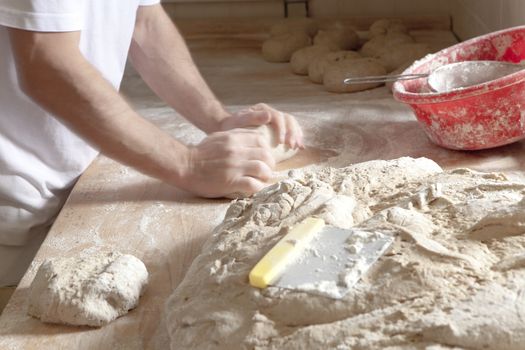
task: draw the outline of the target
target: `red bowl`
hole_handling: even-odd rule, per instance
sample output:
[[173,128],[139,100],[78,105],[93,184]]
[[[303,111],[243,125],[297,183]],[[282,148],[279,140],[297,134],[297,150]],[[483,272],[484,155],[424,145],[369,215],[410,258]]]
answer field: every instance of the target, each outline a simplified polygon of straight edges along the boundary
[[[395,82],[393,89],[395,98],[399,101],[409,104],[426,133],[433,142],[445,148],[460,150],[478,150],[502,146],[525,138],[525,70],[489,82],[454,91],[442,93],[429,92],[426,78]],[[403,74],[428,73],[443,65],[456,62],[478,60],[488,60],[518,63],[525,59],[525,25],[478,37],[443,50],[418,61],[406,70]]]

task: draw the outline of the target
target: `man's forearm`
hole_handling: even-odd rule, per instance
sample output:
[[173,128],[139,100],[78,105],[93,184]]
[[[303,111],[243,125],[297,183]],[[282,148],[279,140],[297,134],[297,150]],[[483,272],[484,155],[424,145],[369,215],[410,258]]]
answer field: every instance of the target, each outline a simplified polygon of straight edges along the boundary
[[34,33],[10,28],[10,38],[16,60],[20,84],[28,96],[62,121],[78,134],[105,154],[125,164],[132,166],[145,173],[175,185],[180,184],[186,165],[186,147],[134,112],[127,103],[90,63],[86,61],[78,49],[79,33]]
[[194,63],[183,39],[176,28],[160,5],[142,7],[138,13],[135,31],[130,51],[130,57],[134,66],[142,77],[157,95],[203,131],[209,133],[220,130],[220,121],[230,115],[211,91],[202,77]]

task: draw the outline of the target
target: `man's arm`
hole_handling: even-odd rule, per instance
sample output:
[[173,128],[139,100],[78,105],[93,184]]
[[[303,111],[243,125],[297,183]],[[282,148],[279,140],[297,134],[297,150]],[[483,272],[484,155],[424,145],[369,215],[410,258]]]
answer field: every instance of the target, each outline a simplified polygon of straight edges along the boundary
[[[19,83],[28,96],[105,154],[123,163],[168,183],[204,196],[216,197],[235,192],[254,193],[265,185],[259,180],[266,181],[271,175],[271,168],[274,164],[268,151],[268,145],[256,134],[247,132],[239,133],[219,133],[208,138],[199,146],[188,148],[137,114],[119,94],[83,56],[78,47],[80,32],[52,33],[34,32],[9,28],[9,35],[17,67]],[[241,147],[231,147],[237,143]]]
[[157,95],[203,131],[208,133],[242,127],[255,126],[271,123],[282,141],[293,147],[303,147],[302,131],[295,119],[291,115],[280,112],[264,104],[259,104],[236,115],[228,113],[209,88],[196,67],[185,43],[177,29],[160,5],[142,7],[138,12],[136,25],[130,52],[131,61],[141,76]]

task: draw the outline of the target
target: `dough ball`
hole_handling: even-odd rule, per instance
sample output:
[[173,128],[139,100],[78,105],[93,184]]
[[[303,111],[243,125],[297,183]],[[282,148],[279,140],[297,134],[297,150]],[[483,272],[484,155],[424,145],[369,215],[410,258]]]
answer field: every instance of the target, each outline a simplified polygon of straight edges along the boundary
[[326,53],[330,52],[329,48],[325,46],[317,46],[313,45],[315,46],[306,47],[299,50],[294,53],[291,58],[291,68],[293,73],[301,75],[308,75],[308,68],[311,62],[315,59],[322,56]]
[[372,24],[369,30],[370,38],[375,38],[373,37],[384,35],[395,32],[402,33],[408,33],[407,27],[403,24],[401,20],[391,19],[382,19],[377,21]]
[[300,49],[311,45],[311,38],[307,34],[300,32],[294,32],[272,37],[264,42],[262,48],[262,53],[265,60],[271,62],[289,62],[293,53]]
[[377,59],[369,58],[361,58],[363,59],[344,60],[327,67],[323,79],[323,83],[327,91],[334,92],[355,92],[370,89],[382,85],[382,83],[352,84],[344,84],[344,80],[347,78],[369,76],[386,75],[387,73],[385,69]]
[[138,305],[139,298],[147,285],[148,273],[144,264],[136,257],[115,252],[109,253],[86,253],[84,257],[60,258],[44,261],[40,267],[32,283],[30,292],[28,314],[45,322],[66,324],[73,325],[102,326],[125,314]]
[[332,50],[349,50],[356,49],[359,45],[359,38],[357,34],[353,29],[347,28],[340,24],[337,24],[327,30],[322,30],[315,36],[313,41],[314,45],[325,46],[329,47]]
[[279,163],[292,157],[299,151],[296,149],[292,149],[286,145],[279,143],[279,139],[275,132],[273,128],[267,125],[263,125],[256,128],[267,140],[271,147],[271,153],[274,158],[276,163]]
[[391,47],[389,51],[382,54],[379,58],[380,61],[387,70],[388,72],[392,72],[400,67],[408,61],[414,62],[414,61],[423,57],[432,52],[431,51],[428,45],[420,43],[406,43]]
[[414,39],[410,36],[403,33],[394,32],[383,35],[377,36],[372,39],[363,45],[360,52],[363,56],[370,57],[374,57],[379,58],[383,53],[388,53],[390,49],[394,46],[406,43],[413,43]]
[[338,51],[324,54],[320,57],[314,58],[308,67],[308,75],[311,81],[315,83],[322,84],[325,70],[327,67],[337,62],[344,60],[358,59],[363,57],[357,52],[355,51]]
[[295,32],[303,32],[311,37],[315,36],[318,31],[318,25],[316,21],[310,18],[289,18],[283,20],[276,24],[271,27],[270,32],[270,36],[278,36],[284,34]]

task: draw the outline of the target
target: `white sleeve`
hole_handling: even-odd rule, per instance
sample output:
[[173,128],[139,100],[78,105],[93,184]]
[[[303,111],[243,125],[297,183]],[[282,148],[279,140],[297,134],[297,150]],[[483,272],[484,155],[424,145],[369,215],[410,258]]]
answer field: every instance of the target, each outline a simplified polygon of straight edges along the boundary
[[47,31],[52,32],[75,31],[81,30],[83,25],[82,20],[82,14],[85,0],[0,0],[0,25],[34,31]]
[[139,5],[140,6],[147,6],[154,5],[160,3],[160,0],[140,0]]

